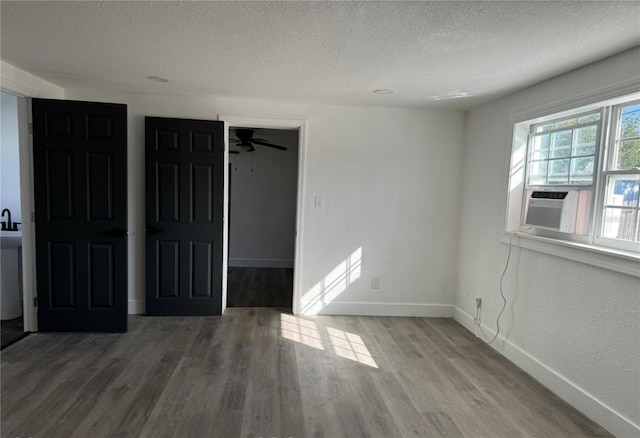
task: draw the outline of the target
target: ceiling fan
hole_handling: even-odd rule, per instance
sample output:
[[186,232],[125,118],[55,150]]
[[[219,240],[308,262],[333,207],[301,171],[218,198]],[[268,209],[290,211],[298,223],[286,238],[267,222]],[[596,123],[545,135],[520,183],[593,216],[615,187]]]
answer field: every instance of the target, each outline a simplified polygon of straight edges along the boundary
[[[236,147],[244,147],[248,148],[245,152],[251,152],[255,151],[254,145],[258,145],[268,147],[286,152],[287,148],[286,147],[278,145],[271,143],[267,140],[253,137],[254,133],[254,129],[237,128],[233,130],[237,138],[238,139],[231,139],[229,143],[237,143]],[[230,153],[235,154],[241,153],[237,150],[231,151],[230,149]]]

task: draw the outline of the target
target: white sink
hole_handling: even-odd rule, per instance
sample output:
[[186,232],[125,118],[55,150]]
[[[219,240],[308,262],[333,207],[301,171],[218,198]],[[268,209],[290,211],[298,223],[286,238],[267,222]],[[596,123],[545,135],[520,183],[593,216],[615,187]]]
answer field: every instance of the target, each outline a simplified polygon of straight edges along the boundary
[[22,246],[22,235],[21,231],[0,231],[0,249],[12,249],[17,248]]

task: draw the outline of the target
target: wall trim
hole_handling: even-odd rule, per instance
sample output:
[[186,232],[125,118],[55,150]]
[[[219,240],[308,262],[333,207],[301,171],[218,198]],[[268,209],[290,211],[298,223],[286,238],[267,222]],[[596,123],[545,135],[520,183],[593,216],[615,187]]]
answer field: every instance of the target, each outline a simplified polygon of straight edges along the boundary
[[247,258],[228,258],[228,267],[250,267],[273,268],[293,268],[294,264],[294,259],[269,259]]
[[580,107],[615,98],[629,94],[640,92],[640,78],[635,78],[619,83],[605,86],[600,88],[542,104],[531,108],[515,111],[511,115],[511,119],[512,123],[517,123]]
[[0,59],[0,88],[8,92],[25,97],[46,97],[50,98],[63,99],[65,92],[63,88],[26,71],[18,68]]
[[[616,436],[623,437],[640,436],[640,427],[596,398],[577,385],[566,378],[502,336],[498,336],[496,342],[490,346],[564,400]],[[457,307],[453,305],[453,318],[473,334],[474,328],[473,317]],[[496,332],[483,324],[481,324],[482,331],[488,336],[493,337]]]
[[0,87],[4,90],[10,93],[15,94],[26,97],[30,97],[34,95],[35,90],[32,88],[11,79],[3,76],[0,76]]
[[[636,277],[640,277],[640,254],[586,244],[539,236],[521,232],[514,232],[519,239],[512,240],[512,245],[529,250],[551,255],[632,276]],[[499,242],[506,244],[510,244],[512,232],[505,232]]]
[[394,316],[417,317],[440,317],[451,318],[453,315],[453,306],[449,304],[402,303],[372,302],[332,302],[327,304],[317,313],[324,315],[347,315],[370,316]]
[[128,314],[135,315],[145,315],[146,313],[146,301],[144,300],[129,300],[128,303]]

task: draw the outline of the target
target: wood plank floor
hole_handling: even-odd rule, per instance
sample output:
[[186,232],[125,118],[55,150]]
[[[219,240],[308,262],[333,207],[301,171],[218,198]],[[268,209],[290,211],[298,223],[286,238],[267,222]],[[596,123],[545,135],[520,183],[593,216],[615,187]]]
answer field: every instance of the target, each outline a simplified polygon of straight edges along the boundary
[[298,317],[273,309],[229,309],[223,317],[130,317],[130,332],[123,334],[34,334],[1,352],[1,436],[6,437],[464,437],[575,437],[610,436],[606,431],[567,405],[451,319],[382,317]]
[[17,340],[25,335],[23,321],[23,316],[10,320],[4,320],[0,322],[0,348],[4,348]]
[[227,300],[227,307],[276,307],[291,310],[293,298],[293,269],[286,268],[229,267],[228,273]]

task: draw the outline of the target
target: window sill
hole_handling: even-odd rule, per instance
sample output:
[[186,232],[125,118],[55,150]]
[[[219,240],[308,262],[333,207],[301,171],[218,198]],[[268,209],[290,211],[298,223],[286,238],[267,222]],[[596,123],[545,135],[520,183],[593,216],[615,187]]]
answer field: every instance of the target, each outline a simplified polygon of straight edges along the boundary
[[[586,244],[533,235],[521,232],[515,232],[516,236],[513,239],[513,245],[522,248],[559,257],[609,270],[618,272],[640,278],[640,254],[619,250]],[[509,244],[513,232],[505,232],[500,240],[501,243]]]

